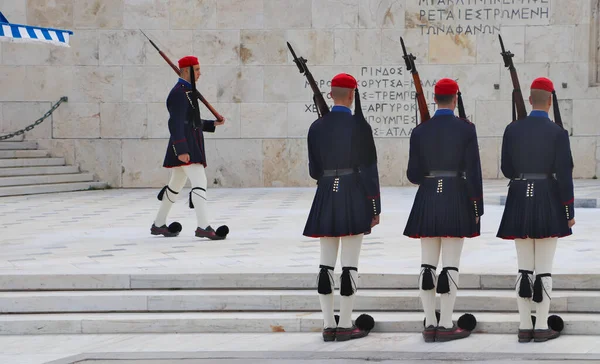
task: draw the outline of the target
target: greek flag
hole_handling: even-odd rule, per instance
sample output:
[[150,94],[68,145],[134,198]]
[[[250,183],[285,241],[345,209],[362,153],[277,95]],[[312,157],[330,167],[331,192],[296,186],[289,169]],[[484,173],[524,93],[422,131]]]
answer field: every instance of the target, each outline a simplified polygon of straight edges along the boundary
[[73,33],[72,31],[40,27],[9,23],[5,16],[0,11],[0,41],[21,42],[43,42],[61,46],[69,47],[69,41],[70,37]]

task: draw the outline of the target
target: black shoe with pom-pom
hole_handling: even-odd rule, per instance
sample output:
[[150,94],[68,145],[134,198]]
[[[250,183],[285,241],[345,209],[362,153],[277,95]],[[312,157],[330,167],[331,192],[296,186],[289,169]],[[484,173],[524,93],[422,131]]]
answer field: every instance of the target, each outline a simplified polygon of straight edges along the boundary
[[154,224],[152,225],[151,230],[151,234],[154,235],[162,235],[166,237],[174,237],[178,236],[182,228],[181,224],[177,222],[174,222],[167,227],[165,224],[160,227],[158,227]]
[[224,225],[220,227],[215,231],[210,225],[205,229],[198,227],[195,232],[195,236],[202,238],[207,238],[211,240],[224,240],[229,232],[229,230],[227,226]]

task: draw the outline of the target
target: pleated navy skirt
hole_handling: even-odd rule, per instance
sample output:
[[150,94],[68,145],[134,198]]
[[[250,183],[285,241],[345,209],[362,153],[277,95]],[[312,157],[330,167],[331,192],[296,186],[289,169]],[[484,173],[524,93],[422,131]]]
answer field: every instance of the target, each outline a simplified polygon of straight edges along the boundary
[[318,182],[318,186],[306,224],[303,235],[310,237],[339,237],[352,235],[367,234],[371,232],[372,209],[365,189],[357,174],[339,176],[336,183],[336,177],[322,177]]
[[563,237],[573,234],[568,225],[566,215],[560,198],[558,184],[555,179],[546,179],[542,180],[511,180],[505,207],[497,237],[504,239],[540,239],[554,237]]
[[403,235],[413,238],[440,237],[470,238],[480,236],[480,224],[476,223],[476,218],[473,206],[467,194],[466,180],[459,177],[436,177],[426,179],[419,187]]

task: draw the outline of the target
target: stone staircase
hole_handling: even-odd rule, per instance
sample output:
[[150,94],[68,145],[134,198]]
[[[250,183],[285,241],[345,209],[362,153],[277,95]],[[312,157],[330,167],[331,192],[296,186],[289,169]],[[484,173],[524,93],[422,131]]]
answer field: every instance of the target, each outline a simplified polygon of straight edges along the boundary
[[[0,275],[0,334],[8,335],[49,334],[171,333],[256,333],[279,332],[319,332],[323,322],[316,293],[314,274],[265,274],[163,274],[9,275]],[[355,308],[355,317],[361,313],[370,313],[376,320],[375,332],[420,332],[424,324],[418,293],[416,289],[417,275],[379,274],[361,274]],[[514,276],[462,274],[460,278],[461,289],[456,302],[456,318],[464,312],[473,313],[479,321],[475,333],[514,334],[517,330],[519,321],[515,299]],[[559,314],[565,321],[564,335],[600,335],[600,275],[563,275],[555,274],[551,314]],[[340,295],[336,291],[336,303]]]
[[50,156],[48,151],[37,149],[37,143],[32,141],[25,141],[21,142],[0,142],[0,196],[24,195],[57,192],[65,192],[108,187],[105,183],[94,181],[93,174],[80,172],[78,166],[67,166],[64,158],[54,158]]

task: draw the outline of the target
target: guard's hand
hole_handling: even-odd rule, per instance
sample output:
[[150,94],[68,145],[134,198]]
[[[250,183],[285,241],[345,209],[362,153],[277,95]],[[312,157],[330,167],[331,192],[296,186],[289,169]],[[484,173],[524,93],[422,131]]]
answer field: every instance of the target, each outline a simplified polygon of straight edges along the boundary
[[225,122],[225,118],[221,118],[223,119],[218,120],[217,119],[214,123],[215,126],[219,126],[224,124]]
[[185,163],[189,163],[190,159],[190,155],[186,153],[187,154],[182,154],[178,156],[178,158],[181,162]]
[[479,224],[480,220],[480,217],[477,217],[475,218],[476,224]]
[[372,228],[377,225],[379,224],[380,220],[380,215],[377,215],[373,217],[371,223],[371,228]]
[[575,225],[575,219],[570,219],[572,220],[568,220],[568,227],[571,228]]

